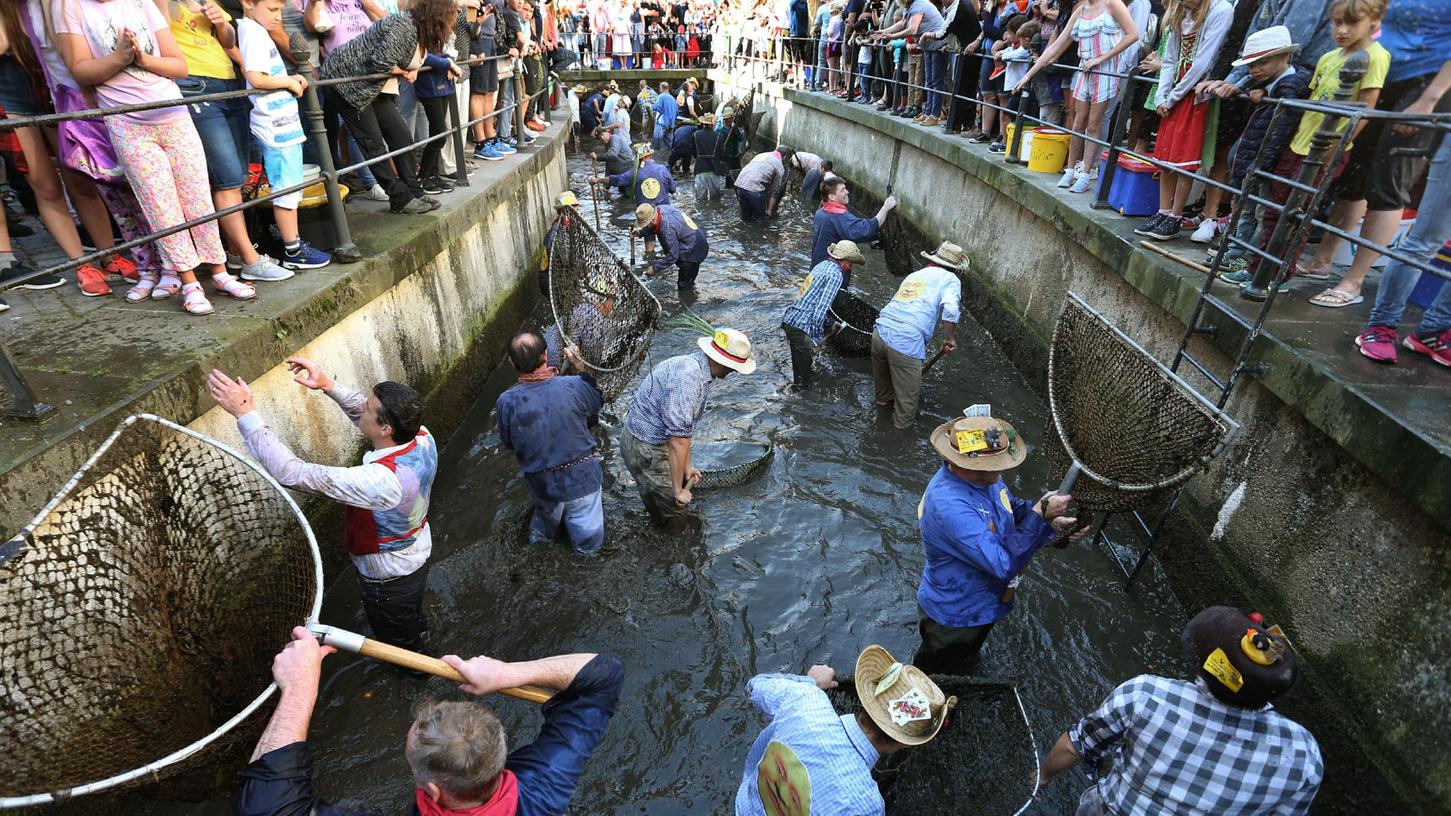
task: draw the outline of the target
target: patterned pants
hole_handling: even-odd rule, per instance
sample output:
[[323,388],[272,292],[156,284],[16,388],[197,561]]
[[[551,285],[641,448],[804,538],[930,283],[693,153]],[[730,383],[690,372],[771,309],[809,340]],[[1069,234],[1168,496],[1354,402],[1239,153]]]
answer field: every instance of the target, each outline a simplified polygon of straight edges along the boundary
[[[103,183],[97,183],[96,188],[106,207],[119,228],[125,241],[129,241],[148,235],[151,231],[149,224],[131,188]],[[140,271],[158,272],[162,269],[161,260],[155,241],[150,241],[133,247],[128,251]]]
[[[113,115],[105,120],[115,150],[147,221],[158,230],[214,212],[203,148],[191,119],[181,115],[161,122],[137,124]],[[203,264],[223,264],[225,257],[216,222],[208,221],[197,226],[156,239],[164,269],[175,273],[188,272]]]

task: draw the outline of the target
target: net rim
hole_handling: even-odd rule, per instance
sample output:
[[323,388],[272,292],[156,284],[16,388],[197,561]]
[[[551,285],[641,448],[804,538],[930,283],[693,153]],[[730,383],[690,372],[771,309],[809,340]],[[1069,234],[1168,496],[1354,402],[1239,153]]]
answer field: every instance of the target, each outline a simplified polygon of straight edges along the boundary
[[[1147,493],[1159,491],[1186,481],[1220,454],[1230,443],[1239,431],[1240,425],[1222,409],[1211,402],[1119,328],[1106,319],[1075,292],[1069,290],[1060,311],[1049,347],[1047,393],[1051,419],[1060,442],[1072,463],[1080,469],[1081,473],[1109,488],[1127,493]],[[1118,339],[1151,363],[1159,374],[1207,411],[1223,430],[1215,447],[1206,457],[1189,465],[1171,476],[1151,484],[1129,484],[1105,477],[1084,464],[1070,443],[1061,419],[1056,390],[1054,374],[1059,335],[1064,329],[1063,317],[1071,306],[1076,306],[1098,321]]]
[[[551,261],[548,271],[549,281],[549,292],[547,296],[555,324],[562,338],[574,345],[574,339],[565,329],[554,295],[554,265],[553,260],[556,256],[554,242],[559,240],[564,230],[558,230],[552,240],[548,251]],[[655,323],[663,312],[663,306],[650,290],[645,280],[632,269],[625,265],[610,249],[610,254],[618,267],[622,269],[637,282],[640,288],[654,305],[654,316],[651,323]],[[589,368],[595,371],[613,373],[627,369],[648,353],[649,343],[642,343],[639,351],[617,367],[608,367],[596,365],[591,361],[585,360]],[[581,217],[577,219],[579,226],[586,230],[604,247],[608,249],[607,245],[586,219]]]
[[[21,553],[33,539],[34,530],[68,497],[81,480],[128,429],[144,422],[154,423],[213,447],[250,469],[276,490],[301,525],[313,562],[314,591],[309,620],[317,620],[320,615],[323,591],[322,559],[313,530],[291,494],[256,462],[233,448],[211,437],[150,413],[128,415],[22,530],[0,547],[0,566]],[[201,738],[171,753],[132,770],[94,781],[59,790],[20,796],[0,797],[0,810],[48,804],[62,800],[101,792],[141,778],[196,755],[250,717],[278,691],[274,681],[237,714]]]

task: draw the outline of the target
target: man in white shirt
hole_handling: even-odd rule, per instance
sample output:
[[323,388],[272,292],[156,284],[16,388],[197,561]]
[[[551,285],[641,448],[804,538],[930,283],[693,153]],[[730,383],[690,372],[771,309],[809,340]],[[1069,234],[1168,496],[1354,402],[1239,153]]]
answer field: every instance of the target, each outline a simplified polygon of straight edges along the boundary
[[904,279],[892,301],[882,309],[874,328],[871,344],[871,355],[877,407],[894,405],[893,420],[895,427],[903,429],[910,427],[916,416],[927,344],[934,335],[939,318],[943,326],[942,354],[956,349],[955,330],[959,317],[961,290],[960,272],[966,272],[968,261],[961,247],[945,241],[932,253],[921,253],[929,266],[911,273]]
[[208,377],[208,389],[218,405],[235,417],[247,451],[283,486],[336,500],[345,505],[346,545],[358,572],[360,592],[374,639],[418,652],[428,629],[422,608],[432,543],[427,511],[438,459],[436,441],[422,424],[422,396],[408,386],[389,381],[376,384],[369,395],[335,383],[316,363],[298,356],[285,360],[300,385],[327,393],[357,426],[374,449],[364,454],[363,463],[349,468],[303,462],[277,437],[255,410],[247,383],[214,369]]

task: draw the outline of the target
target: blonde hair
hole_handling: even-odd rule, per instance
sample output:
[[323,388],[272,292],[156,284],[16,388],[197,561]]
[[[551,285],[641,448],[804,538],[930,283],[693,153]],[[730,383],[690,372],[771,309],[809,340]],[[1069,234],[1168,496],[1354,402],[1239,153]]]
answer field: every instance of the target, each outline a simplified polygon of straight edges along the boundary
[[405,754],[418,786],[432,782],[450,796],[462,799],[482,798],[490,793],[503,769],[507,755],[507,740],[499,719],[487,708],[472,701],[424,701],[415,714],[414,738]]
[[[1183,0],[1174,0],[1170,3],[1166,18],[1167,30],[1174,36],[1182,36],[1185,32],[1183,24],[1187,15],[1187,10]],[[1201,30],[1212,5],[1216,0],[1200,0],[1198,8],[1194,10],[1193,24],[1189,31],[1193,32]]]
[[1380,20],[1384,17],[1388,5],[1387,0],[1334,0],[1328,10],[1328,14],[1331,19],[1344,19],[1351,22],[1359,22],[1365,20]]

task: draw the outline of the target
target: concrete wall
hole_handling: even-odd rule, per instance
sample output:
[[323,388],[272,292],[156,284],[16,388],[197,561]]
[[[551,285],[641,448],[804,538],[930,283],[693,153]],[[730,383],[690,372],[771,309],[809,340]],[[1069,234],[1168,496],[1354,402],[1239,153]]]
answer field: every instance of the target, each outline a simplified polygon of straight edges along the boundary
[[[1315,811],[1326,813],[1447,812],[1451,807],[1451,750],[1443,736],[1451,727],[1451,622],[1451,565],[1446,530],[1407,499],[1399,484],[1381,478],[1304,416],[1306,408],[1277,396],[1253,377],[1238,388],[1227,409],[1244,427],[1236,442],[1190,489],[1159,553],[1171,585],[1188,611],[1218,602],[1256,607],[1287,627],[1302,658],[1302,681],[1279,708],[1313,729],[1327,757],[1328,775]],[[952,240],[966,247],[974,264],[964,287],[969,306],[1028,375],[1041,383],[1046,369],[1046,345],[1066,291],[1072,290],[1167,363],[1184,332],[1184,297],[1150,295],[1175,283],[1128,273],[1129,260],[1111,267],[1097,243],[1121,240],[1108,232],[1107,217],[1049,210],[1052,189],[1024,184],[995,165],[966,157],[960,142],[822,98],[773,88],[756,110],[766,109],[758,135],[830,157],[856,190],[881,198],[893,182],[905,215],[923,234],[918,241]],[[1229,365],[1224,355],[1196,340],[1194,349],[1218,371]],[[720,95],[731,95],[729,75],[713,74]]]

